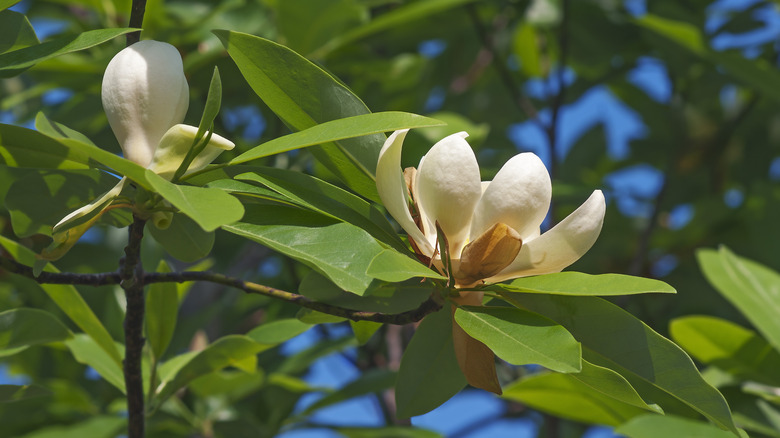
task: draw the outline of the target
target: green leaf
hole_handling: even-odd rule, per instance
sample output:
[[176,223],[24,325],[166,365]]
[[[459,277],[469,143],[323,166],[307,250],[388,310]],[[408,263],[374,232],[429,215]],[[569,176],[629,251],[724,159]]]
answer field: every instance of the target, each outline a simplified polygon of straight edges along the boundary
[[[125,382],[121,364],[112,359],[93,339],[84,334],[77,334],[65,342],[76,360],[93,368],[102,377],[122,392],[125,393]],[[118,350],[115,345],[115,350]]]
[[60,138],[69,138],[77,140],[87,144],[94,145],[94,144],[87,136],[64,125],[51,120],[42,112],[38,112],[35,119],[35,126],[36,130],[48,136],[56,139]]
[[365,345],[382,325],[381,323],[377,323],[370,321],[353,321],[349,320],[350,324],[356,339],[357,339],[359,345]]
[[13,167],[65,169],[88,169],[89,155],[82,150],[74,150],[54,139],[37,131],[11,125],[0,124],[0,163]]
[[393,250],[388,249],[381,252],[372,259],[365,274],[383,281],[392,282],[400,282],[411,278],[420,277],[446,280],[448,278],[437,273],[424,265],[419,261]]
[[401,129],[440,126],[445,124],[440,121],[415,114],[400,112],[382,112],[378,113],[365,114],[324,122],[294,133],[274,139],[253,148],[232,159],[229,164],[239,164],[260,158],[292,150],[340,140],[374,134],[380,134]]
[[659,280],[619,274],[610,274],[592,275],[578,272],[569,271],[536,276],[519,278],[507,284],[499,284],[487,287],[486,290],[543,294],[595,296],[606,296],[625,295],[645,293],[677,293],[673,287]]
[[0,313],[0,350],[24,348],[29,346],[66,340],[72,336],[70,332],[54,315],[42,310],[26,308],[19,308]]
[[520,68],[524,75],[531,77],[541,77],[543,72],[536,32],[535,28],[529,24],[520,24],[515,31],[512,43],[513,51],[520,63]]
[[597,391],[575,378],[575,374],[544,373],[525,378],[512,384],[505,388],[502,397],[560,417],[590,424],[601,424],[616,426],[638,415],[647,414],[646,410],[624,403]]
[[[71,212],[87,204],[115,186],[118,181],[114,176],[95,170],[80,170],[66,171],[54,169],[28,171],[27,176],[14,181],[11,185],[5,200],[6,207],[9,211],[15,234],[19,237],[26,237],[36,234],[52,235],[52,227]],[[108,215],[107,219],[117,217]]]
[[315,324],[334,323],[338,323],[346,321],[347,319],[343,317],[337,316],[307,308],[300,308],[296,314],[296,318],[305,323],[315,325]]
[[[317,66],[293,51],[272,41],[242,33],[219,30],[213,32],[220,38],[244,77],[255,92],[281,119],[291,130],[300,131],[327,121],[370,113],[365,104],[339,81]],[[379,152],[386,138],[382,133],[358,138],[341,140],[323,145],[309,148],[316,159],[357,193],[374,201],[379,201],[374,175]]]
[[368,263],[384,248],[365,231],[350,224],[338,222],[313,212],[282,206],[268,205],[266,206],[248,206],[245,217],[241,222],[223,227],[227,231],[245,237],[293,258],[311,267],[326,276],[343,289],[362,296],[374,279],[365,274]]
[[353,224],[363,229],[379,240],[388,244],[400,251],[407,252],[406,248],[385,216],[373,205],[359,197],[347,191],[314,177],[300,172],[266,167],[260,167],[253,171],[236,175],[236,179],[260,183],[289,199],[293,203],[318,212],[339,220]]
[[703,363],[717,367],[740,379],[751,380],[780,387],[780,353],[754,332],[729,321],[713,317],[703,316],[693,316],[675,319],[670,324],[671,338],[695,358]]
[[7,10],[1,5],[6,2],[0,2],[0,54],[10,51],[16,50],[33,45],[39,44],[39,41],[32,26],[27,18],[24,14],[18,12]]
[[303,322],[296,318],[287,318],[265,323],[251,330],[245,335],[260,344],[274,346],[282,343],[294,337],[303,333],[313,326]]
[[380,393],[392,387],[396,380],[396,372],[388,370],[374,369],[365,372],[355,380],[349,383],[342,388],[323,397],[310,405],[298,415],[302,417],[308,416],[316,410],[354,398],[368,394]]
[[649,414],[637,417],[615,429],[616,433],[632,438],[682,437],[699,438],[732,438],[736,435],[745,438],[749,437],[744,431],[740,430],[733,433],[719,429],[713,425],[684,418],[672,416],[662,416]]
[[406,25],[412,22],[443,11],[475,1],[476,0],[426,0],[407,4],[379,16],[367,24],[346,32],[331,40],[311,54],[312,57],[324,57],[338,48],[376,33]]
[[127,418],[115,416],[98,415],[100,416],[93,416],[81,422],[65,426],[59,425],[39,428],[34,432],[24,435],[24,438],[81,438],[85,437],[96,438],[112,438],[117,436],[126,426],[127,422]]
[[[112,337],[86,303],[74,286],[70,285],[48,284],[39,285],[46,293],[68,317],[100,346],[117,365],[121,367],[121,357]],[[18,262],[28,266],[34,265],[36,261],[35,254],[28,249],[0,235],[0,245]],[[60,272],[51,264],[47,264],[43,271],[50,272]]]
[[223,395],[227,396],[229,401],[237,401],[250,393],[258,391],[265,381],[265,375],[261,371],[250,373],[242,371],[223,370],[207,374],[193,380],[189,386],[190,390],[199,397],[204,398],[219,395]]
[[240,201],[233,196],[220,189],[189,186],[172,184],[150,171],[146,171],[146,177],[153,189],[174,206],[195,221],[206,232],[212,231],[224,225],[231,224],[241,219],[244,213],[244,209]]
[[704,274],[708,281],[751,322],[776,350],[780,350],[780,317],[780,302],[777,298],[777,291],[780,284],[780,274],[760,264],[738,256],[724,246],[718,251],[704,249],[697,252],[697,258]]
[[582,364],[582,371],[570,376],[594,390],[626,404],[646,410],[658,413],[663,415],[663,411],[658,405],[648,405],[626,379],[617,372],[612,369],[595,365],[583,359]]
[[159,390],[156,399],[157,404],[161,403],[178,390],[196,378],[232,365],[254,355],[263,349],[263,346],[246,336],[234,335],[229,335],[219,339],[190,358],[169,380],[165,381]]
[[189,217],[183,214],[174,214],[171,224],[166,229],[160,229],[151,224],[147,226],[147,229],[157,242],[161,244],[171,256],[183,262],[190,263],[201,259],[209,255],[214,244],[215,238],[214,232],[206,232],[193,220]]
[[[165,352],[173,336],[177,321],[179,303],[177,287],[175,283],[154,283],[149,286],[145,302],[146,312],[145,318],[146,336],[155,358],[160,359]],[[156,272],[163,273],[173,272],[170,267],[163,259],[158,266]]]
[[403,355],[397,378],[395,395],[398,418],[406,418],[427,413],[448,400],[466,386],[467,382],[459,367],[454,351],[451,310],[446,306],[441,311],[427,315],[417,329]]
[[20,1],[22,0],[0,0],[0,10],[4,10],[14,5]]
[[103,43],[121,35],[137,30],[130,28],[120,28],[116,29],[104,29],[88,31],[75,35],[58,37],[40,44],[0,54],[0,77],[8,77],[13,76],[30,67],[42,61],[65,54],[86,49]]
[[44,387],[36,385],[8,385],[4,384],[0,386],[0,403],[11,403],[16,401],[49,396],[53,394],[52,391]]
[[721,427],[736,431],[727,403],[721,394],[703,379],[691,360],[677,345],[660,335],[629,313],[601,298],[507,293],[502,293],[503,297],[514,305],[543,315],[563,325],[583,345],[583,358],[594,364],[612,369],[618,372],[635,387],[643,391],[642,385],[661,391],[700,413]]
[[656,33],[672,40],[696,54],[704,55],[708,49],[707,48],[700,31],[697,27],[690,23],[668,19],[652,14],[645,14],[634,20],[639,25]]
[[525,310],[506,307],[486,307],[467,306],[456,309],[455,320],[466,333],[485,344],[500,358],[514,365],[538,364],[552,370],[565,373],[578,372],[582,369],[581,360],[581,346],[566,329],[547,318]]
[[346,292],[315,271],[312,271],[304,277],[299,286],[299,293],[316,301],[335,305],[349,309],[390,313],[399,313],[417,308],[431,295],[432,287],[418,287],[403,285],[388,285],[384,284],[370,289],[368,294],[361,296]]

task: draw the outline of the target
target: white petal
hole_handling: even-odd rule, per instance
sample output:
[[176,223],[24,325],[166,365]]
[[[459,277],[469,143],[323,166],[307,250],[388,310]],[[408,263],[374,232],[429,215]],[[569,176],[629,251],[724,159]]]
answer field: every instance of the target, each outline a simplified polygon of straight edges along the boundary
[[407,206],[408,192],[401,167],[401,156],[403,141],[409,129],[396,131],[388,137],[380,152],[376,170],[376,179],[378,193],[383,203],[390,214],[416,243],[420,249],[428,256],[432,255],[433,251],[423,234],[416,226]]
[[464,139],[467,135],[464,131],[447,137],[436,143],[426,155],[418,170],[418,201],[432,223],[439,223],[448,240],[452,256],[457,257],[467,240],[472,214],[482,192],[479,169],[474,153],[470,146]]
[[99,213],[109,205],[121,192],[128,178],[124,177],[113,188],[88,204],[72,212],[59,221],[53,228],[53,232],[56,233],[60,231],[65,225],[69,224],[75,220],[90,215]]
[[136,43],[119,52],[108,65],[104,75],[102,87],[102,102],[110,125],[127,159],[145,167],[151,162],[155,148],[166,131],[172,126],[183,121],[189,102],[189,90],[183,70],[182,60],[178,51],[170,44],[149,40]]
[[519,277],[559,272],[576,261],[592,247],[601,231],[606,208],[604,197],[600,190],[596,190],[581,206],[549,231],[536,238],[524,243],[520,252],[513,263],[497,275],[486,280],[489,284]]
[[[190,125],[178,124],[170,128],[162,138],[154,153],[149,169],[169,180],[171,179],[189,151],[197,134],[198,128]],[[201,169],[210,163],[223,151],[232,149],[236,146],[230,141],[216,134],[212,134],[209,142],[203,150],[190,164],[187,173]]]
[[475,208],[473,220],[470,233],[471,239],[475,239],[496,223],[505,223],[518,232],[525,240],[536,230],[542,222],[549,208],[552,192],[550,176],[543,162],[534,153],[520,153],[505,163],[488,186]]

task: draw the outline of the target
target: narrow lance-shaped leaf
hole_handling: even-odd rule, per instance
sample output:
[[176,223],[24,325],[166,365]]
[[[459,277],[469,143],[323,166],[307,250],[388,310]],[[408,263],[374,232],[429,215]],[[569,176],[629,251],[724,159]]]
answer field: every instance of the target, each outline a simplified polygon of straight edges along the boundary
[[673,287],[662,281],[654,279],[618,274],[607,274],[593,275],[571,271],[519,278],[507,284],[499,284],[488,286],[487,290],[544,294],[594,296],[611,296],[647,293],[677,293]]
[[661,336],[632,315],[607,301],[594,297],[571,297],[510,293],[502,293],[502,297],[516,306],[542,314],[566,327],[583,346],[583,358],[594,364],[610,368],[620,373],[635,387],[639,384],[647,385],[672,397],[705,416],[720,427],[737,432],[728,406],[722,395],[702,378],[692,361],[676,344]]
[[29,346],[65,340],[72,336],[70,332],[54,315],[42,310],[26,308],[17,308],[0,313],[0,351],[4,350],[25,348]]
[[[81,296],[75,287],[71,285],[44,284],[40,286],[65,314],[95,342],[117,365],[121,366],[121,357],[112,337]],[[36,261],[35,254],[28,249],[0,235],[0,245],[17,261],[31,267]],[[53,265],[47,264],[44,271],[49,272],[59,272]]]
[[[146,336],[155,358],[160,359],[165,352],[173,336],[177,321],[179,301],[177,288],[175,283],[153,283],[149,287],[145,302],[146,308],[145,322],[146,330]],[[172,271],[169,265],[163,260],[158,265],[157,272],[167,273]]]
[[702,270],[708,281],[751,322],[762,335],[772,344],[774,348],[780,351],[780,287],[780,274],[758,263],[737,256],[725,247],[721,247],[719,251],[707,250],[701,250],[697,252],[697,257]]
[[[300,131],[331,120],[370,113],[366,105],[345,86],[319,67],[293,51],[272,41],[242,33],[219,30],[214,32],[222,41],[230,55],[253,90],[281,119],[291,130]],[[380,149],[386,137],[382,133],[353,139],[345,139],[308,149],[324,166],[356,192],[369,199],[379,202],[374,177],[374,173]]]

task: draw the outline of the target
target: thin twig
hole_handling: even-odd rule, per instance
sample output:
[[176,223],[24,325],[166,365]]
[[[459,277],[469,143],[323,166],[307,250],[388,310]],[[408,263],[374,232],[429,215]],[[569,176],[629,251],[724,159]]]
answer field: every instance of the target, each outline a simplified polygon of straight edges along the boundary
[[130,226],[128,243],[120,268],[120,285],[125,293],[127,303],[124,324],[125,346],[125,357],[123,363],[123,367],[128,407],[128,438],[143,438],[145,426],[144,395],[143,382],[141,367],[142,352],[145,340],[143,336],[143,326],[145,306],[144,301],[144,275],[140,259],[140,247],[143,236],[143,231],[146,221],[135,216],[133,222]]
[[[129,21],[129,27],[134,28],[142,28],[147,0],[133,0],[131,8],[131,13]],[[129,46],[139,41],[141,32],[140,30],[126,34],[126,46]]]
[[[355,321],[371,321],[375,322],[401,325],[420,321],[423,317],[440,309],[441,301],[438,295],[433,295],[417,308],[404,312],[393,314],[355,310],[316,301],[302,295],[277,289],[216,273],[201,271],[185,271],[166,273],[145,273],[140,277],[144,285],[153,283],[172,282],[180,283],[198,281],[220,284],[236,288],[248,293],[263,295],[289,302],[324,313],[346,318]],[[41,284],[67,284],[97,286],[120,284],[121,276],[116,273],[82,274],[61,273],[57,274],[45,272],[36,278],[31,268],[5,257],[0,257],[0,267],[6,270],[32,279]]]

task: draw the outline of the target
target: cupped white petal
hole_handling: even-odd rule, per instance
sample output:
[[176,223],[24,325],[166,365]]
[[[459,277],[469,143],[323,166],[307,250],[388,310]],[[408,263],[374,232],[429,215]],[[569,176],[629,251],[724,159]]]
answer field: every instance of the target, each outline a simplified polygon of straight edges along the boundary
[[401,156],[403,141],[409,129],[396,131],[388,137],[380,151],[376,172],[377,189],[381,200],[390,214],[416,243],[421,251],[428,256],[432,255],[433,249],[412,218],[407,205],[409,197],[408,191],[401,167]]
[[124,177],[113,188],[94,200],[88,204],[72,212],[59,221],[53,228],[53,233],[57,233],[68,228],[65,226],[71,226],[78,219],[96,215],[101,213],[121,192],[128,178]]
[[145,167],[151,162],[155,149],[165,132],[172,126],[183,121],[189,102],[189,90],[183,70],[182,60],[178,51],[170,44],[148,40],[136,43],[119,52],[109,63],[104,74],[101,93],[103,105],[110,125],[123,151],[125,158]]
[[487,187],[475,208],[470,232],[471,240],[478,237],[496,223],[505,223],[518,232],[524,240],[533,234],[542,222],[549,208],[552,194],[552,188],[549,173],[540,158],[531,152],[518,154],[505,163]]
[[595,242],[602,228],[606,207],[604,196],[600,190],[596,190],[581,206],[553,228],[540,236],[524,243],[515,261],[497,275],[487,279],[486,282],[493,283],[524,276],[537,275],[559,272],[573,263],[588,251]]
[[[182,124],[177,124],[170,128],[163,136],[156,148],[149,169],[163,177],[170,180],[174,175],[192,146],[198,130],[198,127]],[[210,163],[221,153],[226,150],[230,150],[235,147],[234,143],[216,134],[212,134],[208,144],[190,164],[186,173],[190,173],[203,168]]]
[[472,149],[465,139],[467,133],[461,132],[444,138],[434,145],[421,163],[417,173],[417,200],[432,223],[439,223],[448,240],[451,254],[455,257],[460,251],[467,240],[472,214],[482,192],[478,163]]

